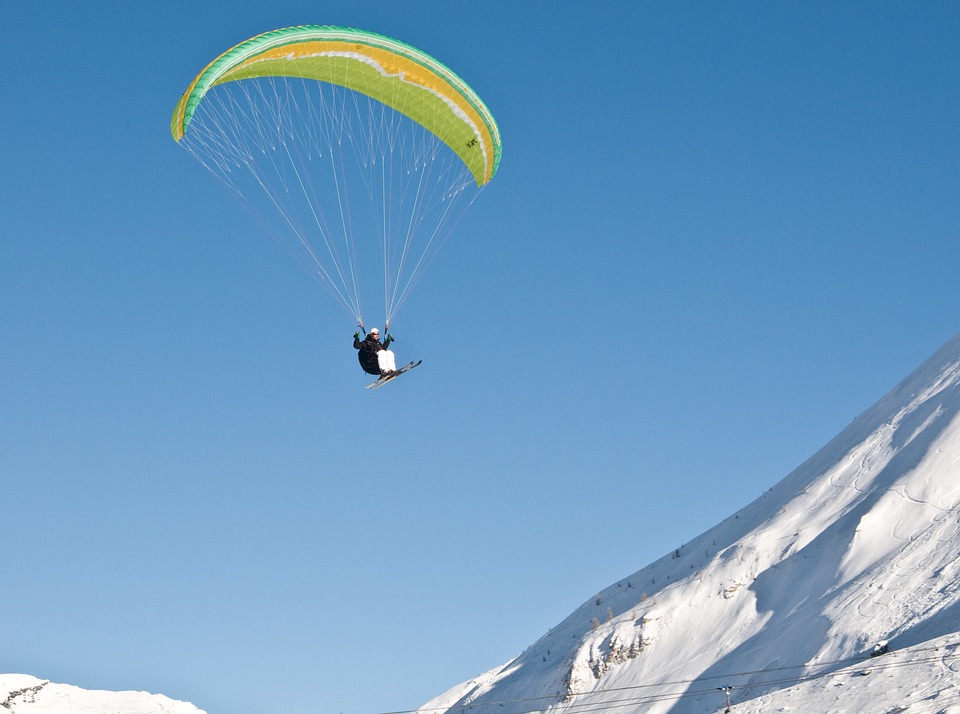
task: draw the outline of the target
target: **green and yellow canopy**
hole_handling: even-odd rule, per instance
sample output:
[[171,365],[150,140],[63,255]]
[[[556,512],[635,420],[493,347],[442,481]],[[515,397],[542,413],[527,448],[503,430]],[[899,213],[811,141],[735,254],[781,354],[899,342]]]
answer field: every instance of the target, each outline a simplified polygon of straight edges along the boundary
[[241,43],[216,58],[194,79],[178,102],[171,121],[171,131],[176,142],[185,135],[195,110],[208,91],[218,84],[245,79],[278,76],[311,79],[343,86],[375,99],[403,114],[433,133],[455,152],[469,169],[478,185],[485,185],[496,173],[502,153],[498,127],[487,107],[466,83],[442,63],[408,44],[380,35],[355,29],[329,26],[299,26],[264,33]]

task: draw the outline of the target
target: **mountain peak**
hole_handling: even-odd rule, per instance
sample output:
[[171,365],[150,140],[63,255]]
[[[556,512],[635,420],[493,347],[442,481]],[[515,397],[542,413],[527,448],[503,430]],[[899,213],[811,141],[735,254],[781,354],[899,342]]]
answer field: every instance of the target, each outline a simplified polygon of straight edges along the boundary
[[72,714],[100,714],[106,712],[116,712],[126,714],[205,714],[192,704],[171,699],[163,695],[129,691],[124,692],[96,691],[85,690],[74,686],[55,683],[28,675],[18,674],[0,674],[0,707],[16,714],[62,714],[68,712]]
[[610,709],[681,714],[718,711],[730,695],[738,713],[787,706],[793,696],[809,711],[863,711],[868,694],[871,708],[884,703],[880,685],[863,675],[883,664],[924,662],[886,672],[891,703],[901,703],[911,690],[896,688],[897,675],[938,683],[926,696],[960,688],[960,677],[942,663],[960,642],[960,566],[955,555],[960,549],[960,342],[958,335],[797,469],[755,501],[689,543],[597,594],[514,660],[458,686],[423,706],[422,711],[480,711],[493,703],[498,714],[517,714],[547,709],[556,712]]

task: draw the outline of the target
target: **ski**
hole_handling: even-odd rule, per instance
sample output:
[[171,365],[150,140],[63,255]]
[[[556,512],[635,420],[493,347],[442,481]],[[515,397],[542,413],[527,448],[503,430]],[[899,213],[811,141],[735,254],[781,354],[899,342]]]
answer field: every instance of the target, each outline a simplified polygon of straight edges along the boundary
[[413,369],[421,364],[422,360],[417,361],[413,361],[396,370],[388,376],[380,378],[374,382],[366,386],[366,389],[370,389],[375,390],[404,373]]

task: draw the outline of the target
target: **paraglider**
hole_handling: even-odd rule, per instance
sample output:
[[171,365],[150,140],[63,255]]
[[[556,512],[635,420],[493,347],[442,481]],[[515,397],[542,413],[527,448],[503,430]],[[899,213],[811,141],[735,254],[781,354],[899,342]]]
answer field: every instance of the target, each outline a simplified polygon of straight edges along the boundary
[[329,26],[298,26],[265,33],[244,41],[217,57],[196,76],[178,102],[171,118],[171,134],[234,194],[262,226],[322,284],[363,330],[365,301],[375,294],[383,300],[384,334],[418,279],[478,194],[496,174],[501,156],[500,130],[483,101],[457,74],[429,55],[401,41],[357,29]]
[[359,330],[354,335],[354,349],[358,349],[358,359],[362,368],[367,373],[377,375],[382,378],[387,376],[396,370],[395,357],[389,347],[393,339],[389,333],[382,344],[379,340],[379,332],[378,328],[373,328],[361,342]]
[[377,389],[387,382],[420,365],[422,360],[411,362],[398,369],[395,362],[395,356],[390,347],[391,342],[395,341],[392,335],[388,333],[383,342],[379,342],[379,331],[376,327],[366,334],[363,340],[360,339],[361,329],[354,334],[354,349],[358,350],[358,360],[363,370],[369,374],[378,375],[378,380],[366,387],[370,389]]

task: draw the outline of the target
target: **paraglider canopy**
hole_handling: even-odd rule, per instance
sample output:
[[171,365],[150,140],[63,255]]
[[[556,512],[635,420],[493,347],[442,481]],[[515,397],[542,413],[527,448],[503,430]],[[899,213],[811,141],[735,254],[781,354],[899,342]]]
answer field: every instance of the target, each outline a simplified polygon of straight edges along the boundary
[[407,44],[385,36],[356,29],[330,26],[299,26],[267,32],[243,42],[219,56],[197,76],[180,99],[172,117],[171,128],[174,139],[178,141],[183,137],[198,105],[211,88],[222,83],[244,79],[278,76],[305,78],[341,85],[375,99],[409,117],[436,135],[456,153],[470,169],[478,185],[486,184],[496,172],[501,154],[499,131],[488,109],[466,83],[444,65],[425,53]]
[[370,284],[382,281],[383,323],[388,325],[413,286],[478,194],[497,172],[501,155],[500,132],[488,108],[461,78],[433,57],[401,41],[362,30],[329,26],[299,26],[264,33],[238,44],[209,63],[188,86],[175,107],[171,121],[172,137],[192,154],[242,202],[261,225],[309,271],[362,326],[364,295],[370,294]]

